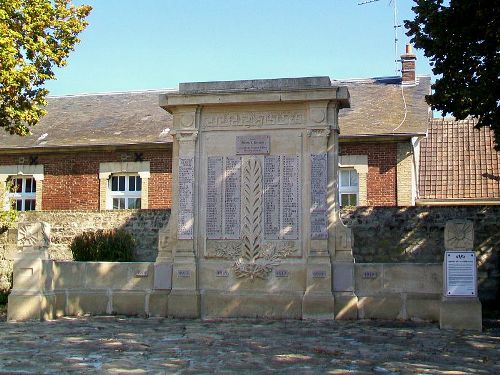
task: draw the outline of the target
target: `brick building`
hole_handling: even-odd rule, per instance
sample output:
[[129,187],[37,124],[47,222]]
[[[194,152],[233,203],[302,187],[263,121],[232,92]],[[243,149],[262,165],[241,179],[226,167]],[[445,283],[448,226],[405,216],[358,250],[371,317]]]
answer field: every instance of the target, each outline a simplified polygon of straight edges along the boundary
[[[19,210],[58,210],[159,209],[171,207],[172,138],[169,134],[172,117],[158,105],[158,96],[166,90],[156,91],[79,95],[49,98],[47,115],[32,130],[33,134],[26,138],[0,133],[0,183],[10,182],[14,186],[12,195]],[[334,85],[347,85],[351,96],[351,108],[342,110],[339,115],[340,131],[340,201],[342,205],[399,206],[413,205],[416,198],[419,141],[425,136],[430,113],[423,97],[430,92],[430,77],[415,77],[415,56],[409,53],[403,55],[403,76],[357,80],[333,81]]]
[[19,210],[100,210],[116,208],[169,208],[171,203],[171,137],[169,133],[170,115],[158,106],[158,92],[152,92],[68,96],[49,99],[48,113],[33,130],[33,134],[27,137],[21,137],[0,133],[0,183],[9,182],[14,185],[12,195]]

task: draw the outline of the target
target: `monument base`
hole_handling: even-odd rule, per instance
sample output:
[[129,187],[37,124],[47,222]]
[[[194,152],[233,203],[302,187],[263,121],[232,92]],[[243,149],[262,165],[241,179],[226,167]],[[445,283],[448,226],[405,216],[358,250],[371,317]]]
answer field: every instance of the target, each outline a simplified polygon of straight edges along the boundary
[[302,303],[302,318],[304,319],[323,320],[334,319],[334,298],[331,293],[306,293],[303,298]]
[[358,319],[358,297],[352,292],[334,292],[335,304],[335,319],[340,320],[354,320]]
[[286,319],[300,319],[302,316],[302,293],[287,292],[278,294],[270,293],[238,293],[218,291],[203,291],[201,295],[201,304],[202,318],[206,319],[213,318],[263,318]]
[[168,315],[175,318],[200,318],[200,295],[199,291],[195,290],[185,290],[179,289],[177,290],[172,290],[168,298],[167,307]]
[[35,292],[12,291],[8,298],[8,312],[7,321],[17,321],[38,320],[40,321],[54,319],[54,314],[53,307],[55,304],[55,294],[52,293],[46,294]]
[[440,329],[460,329],[467,330],[482,331],[482,307],[480,301],[476,298],[451,298],[443,297],[440,309]]

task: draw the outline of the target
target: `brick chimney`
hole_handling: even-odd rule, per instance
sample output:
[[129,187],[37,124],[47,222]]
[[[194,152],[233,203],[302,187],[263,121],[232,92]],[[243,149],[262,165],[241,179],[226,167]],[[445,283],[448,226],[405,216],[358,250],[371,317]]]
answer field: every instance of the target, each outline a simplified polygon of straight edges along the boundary
[[402,85],[412,85],[416,84],[416,74],[415,70],[416,64],[416,56],[412,52],[412,48],[410,44],[406,44],[406,53],[401,56],[402,70],[401,68],[402,76]]

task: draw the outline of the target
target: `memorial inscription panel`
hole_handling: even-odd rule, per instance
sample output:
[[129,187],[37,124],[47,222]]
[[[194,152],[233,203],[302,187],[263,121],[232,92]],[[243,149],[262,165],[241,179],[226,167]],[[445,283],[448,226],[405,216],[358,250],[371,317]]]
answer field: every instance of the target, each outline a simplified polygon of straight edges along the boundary
[[224,195],[225,199],[224,204],[224,239],[240,239],[241,221],[241,157],[225,157],[225,170],[224,177],[225,186]]
[[206,223],[206,233],[208,239],[222,239],[222,203],[223,157],[221,156],[211,156],[207,158],[207,200]]
[[283,166],[282,173],[281,209],[281,238],[289,240],[298,239],[299,215],[299,197],[300,169],[299,156],[289,156],[282,156],[282,162]]
[[264,239],[279,239],[280,233],[280,159],[280,155],[264,156],[264,170],[263,183],[264,187],[263,200],[264,204],[263,208],[264,216]]
[[310,213],[311,235],[311,239],[327,239],[327,153],[321,153],[319,154],[311,154],[311,206]]
[[179,158],[179,171],[178,175],[179,185],[179,194],[178,199],[179,203],[178,216],[178,239],[193,239],[193,228],[194,224],[193,203],[194,175],[194,158]]

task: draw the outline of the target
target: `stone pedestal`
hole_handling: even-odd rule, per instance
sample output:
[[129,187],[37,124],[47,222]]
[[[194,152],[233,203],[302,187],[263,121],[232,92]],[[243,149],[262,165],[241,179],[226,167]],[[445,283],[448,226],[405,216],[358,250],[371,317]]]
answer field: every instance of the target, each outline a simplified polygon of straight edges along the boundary
[[482,331],[482,307],[480,301],[476,298],[451,298],[443,297],[440,308],[440,328],[445,329],[454,329],[467,330]]
[[46,223],[20,223],[18,229],[18,247],[21,251],[16,254],[14,258],[13,277],[13,288],[8,300],[8,314],[7,319],[19,321],[24,320],[41,320],[52,319],[54,316],[53,308],[55,300],[52,286],[53,278],[52,263],[47,261],[48,259],[47,249],[50,242],[50,226]]
[[473,250],[474,234],[473,222],[467,220],[457,219],[446,222],[444,237],[446,250],[443,265],[443,296],[440,308],[440,327],[447,329],[465,329],[478,331],[482,331],[482,307],[477,295],[477,272],[476,257]]

